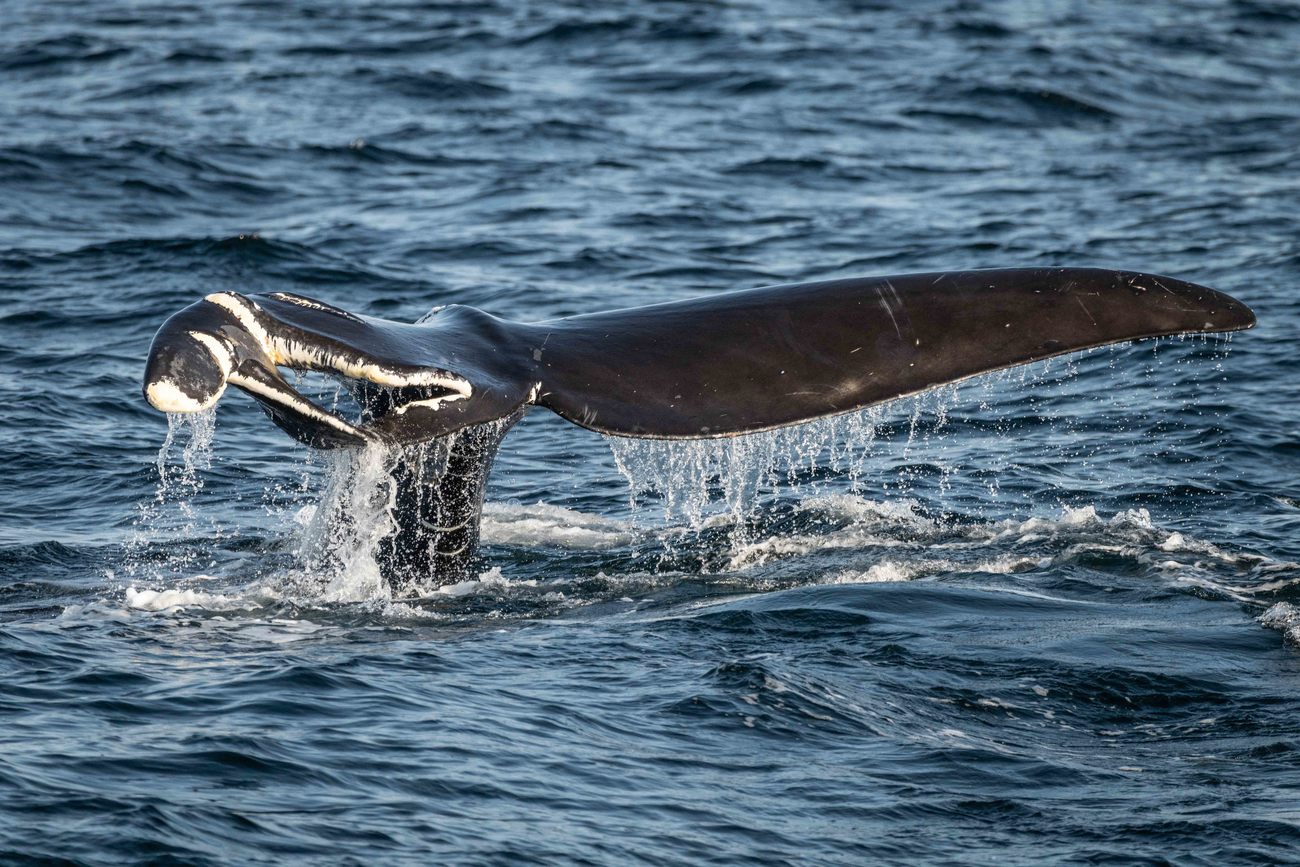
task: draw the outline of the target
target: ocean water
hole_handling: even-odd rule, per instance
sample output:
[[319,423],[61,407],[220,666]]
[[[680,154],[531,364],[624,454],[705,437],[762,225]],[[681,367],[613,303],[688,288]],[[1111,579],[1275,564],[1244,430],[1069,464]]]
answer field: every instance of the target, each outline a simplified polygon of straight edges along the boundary
[[[1281,863],[1300,857],[1300,392],[1293,352],[1300,307],[1300,8],[1283,0],[1152,2],[403,2],[5,2],[0,15],[0,863],[736,864]],[[292,291],[401,321],[454,301],[525,321],[786,281],[957,268],[1064,264],[1140,268],[1228,290],[1257,310],[1259,328],[1228,338],[1171,339],[1099,350],[994,376],[812,427],[722,443],[671,445],[606,440],[537,409],[507,437],[490,485],[482,574],[420,599],[393,599],[374,572],[385,482],[375,455],[312,455],[273,429],[250,401],[232,393],[212,416],[168,420],[138,394],[148,340],[165,317],[209,291]]]

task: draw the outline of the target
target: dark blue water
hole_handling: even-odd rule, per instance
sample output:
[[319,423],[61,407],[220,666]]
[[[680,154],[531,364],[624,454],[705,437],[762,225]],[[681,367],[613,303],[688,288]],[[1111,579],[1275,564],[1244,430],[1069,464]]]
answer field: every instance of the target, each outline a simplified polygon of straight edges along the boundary
[[[215,863],[1272,863],[1300,858],[1300,397],[1293,348],[1300,312],[1300,13],[1291,2],[553,3],[9,2],[0,38],[0,861]],[[164,317],[210,291],[291,291],[407,321],[453,301],[524,321],[785,281],[927,270],[1051,264],[1141,268],[1213,285],[1253,305],[1261,326],[1231,339],[1170,340],[1095,351],[778,437],[672,448],[611,442],[537,410],[507,438],[491,488],[483,575],[421,600],[393,600],[375,577],[370,534],[383,524],[373,469],[305,453],[237,395],[196,427],[159,416],[138,395],[147,342]],[[331,535],[312,512],[319,499],[353,498],[357,522]]]

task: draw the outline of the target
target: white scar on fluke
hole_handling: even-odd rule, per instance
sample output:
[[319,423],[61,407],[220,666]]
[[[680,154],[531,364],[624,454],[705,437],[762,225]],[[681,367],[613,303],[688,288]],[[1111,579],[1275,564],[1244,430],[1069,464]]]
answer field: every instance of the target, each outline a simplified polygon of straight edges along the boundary
[[348,434],[368,439],[369,434],[351,425],[332,414],[319,409],[316,405],[292,392],[287,392],[273,387],[256,379],[232,373],[229,378],[231,382],[246,390],[287,406],[308,417]]
[[[256,303],[234,293],[224,292],[207,295],[204,300],[217,305],[233,314],[276,366],[334,371],[344,376],[391,387],[428,386],[442,388],[455,392],[461,399],[472,396],[472,386],[468,381],[436,371],[420,370],[403,372],[356,357],[327,351],[320,348],[268,332],[257,319],[261,309]],[[326,305],[304,304],[294,298],[291,303],[328,312],[334,312]]]
[[398,415],[404,415],[409,409],[420,407],[436,411],[444,404],[446,403],[464,399],[468,395],[460,394],[453,394],[422,400],[413,400],[395,407],[394,413]]
[[169,413],[197,413],[212,406],[220,396],[220,391],[208,401],[199,401],[189,396],[169,379],[161,379],[147,384],[146,395],[149,403],[158,410]]

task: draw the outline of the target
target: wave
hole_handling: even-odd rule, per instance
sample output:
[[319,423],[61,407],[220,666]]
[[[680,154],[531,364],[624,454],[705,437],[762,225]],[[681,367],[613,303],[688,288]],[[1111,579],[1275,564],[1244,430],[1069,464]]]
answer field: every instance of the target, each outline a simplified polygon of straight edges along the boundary
[[1257,622],[1266,627],[1275,629],[1282,633],[1286,641],[1294,646],[1300,646],[1300,607],[1288,602],[1278,602],[1270,607],[1257,618]]
[[71,64],[92,64],[103,63],[122,58],[132,53],[132,47],[95,36],[79,33],[71,33],[59,37],[37,40],[0,52],[0,70],[12,72],[44,71]]
[[931,91],[928,99],[923,103],[904,110],[903,115],[911,117],[931,117],[968,123],[1022,126],[1109,124],[1122,118],[1121,111],[1097,101],[1072,94],[1053,87],[1029,84],[989,84],[973,86],[960,86],[946,81],[941,87]]
[[355,71],[354,75],[384,92],[419,99],[446,100],[466,100],[504,97],[510,93],[507,87],[476,79],[463,78],[443,71],[431,70],[422,73],[410,72],[390,72],[367,68],[362,68]]
[[625,14],[617,18],[566,18],[512,39],[511,44],[519,46],[543,45],[547,47],[563,47],[576,46],[585,48],[593,44],[634,40],[639,43],[648,42],[706,41],[729,36],[726,30],[712,27],[695,18],[656,20]]

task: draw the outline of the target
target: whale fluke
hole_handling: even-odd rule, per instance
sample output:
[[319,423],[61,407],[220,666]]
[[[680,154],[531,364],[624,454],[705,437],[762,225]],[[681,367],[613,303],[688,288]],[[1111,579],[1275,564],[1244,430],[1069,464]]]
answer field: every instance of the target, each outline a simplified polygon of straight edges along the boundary
[[1185,333],[1234,331],[1252,327],[1256,319],[1245,305],[1215,290],[1167,277],[1096,269],[1020,269],[932,273],[778,286],[659,305],[580,316],[547,323],[538,403],[587,428],[631,437],[692,438],[733,435],[778,427],[857,409],[983,373],[1083,349],[1134,339]]
[[[928,273],[783,285],[540,322],[516,323],[461,305],[444,306],[418,325],[352,314],[323,302],[290,293],[210,295],[167,319],[154,339],[145,371],[144,395],[153,406],[167,412],[195,412],[214,405],[230,383],[252,395],[287,434],[314,448],[347,448],[377,442],[406,447],[448,438],[451,472],[397,472],[429,490],[404,494],[410,515],[398,516],[401,556],[392,558],[392,580],[409,582],[422,544],[463,565],[472,559],[484,480],[501,436],[529,405],[545,406],[575,424],[604,433],[643,438],[691,439],[739,435],[843,413],[999,369],[1115,342],[1167,335],[1238,331],[1256,324],[1250,308],[1224,293],[1166,276],[1089,268],[1039,268]],[[360,419],[346,419],[299,394],[279,373],[279,368],[325,371],[346,381],[362,408]],[[425,513],[455,499],[458,541],[439,547],[435,537],[442,524]]]

